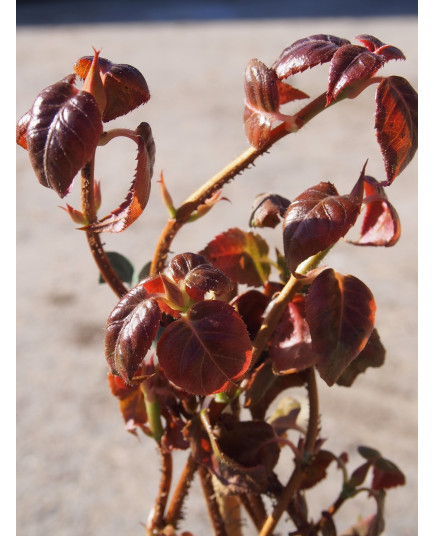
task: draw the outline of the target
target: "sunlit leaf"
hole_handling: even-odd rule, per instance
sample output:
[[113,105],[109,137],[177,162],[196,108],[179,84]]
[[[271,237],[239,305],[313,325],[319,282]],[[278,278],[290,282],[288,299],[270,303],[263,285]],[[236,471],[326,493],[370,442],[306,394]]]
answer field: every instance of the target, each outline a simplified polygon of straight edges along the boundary
[[294,74],[324,63],[330,61],[338,49],[342,46],[350,43],[350,41],[330,35],[322,34],[319,34],[298,40],[284,49],[280,56],[273,65],[273,67],[279,79],[284,79]]
[[166,328],[157,345],[157,353],[161,368],[169,380],[186,391],[195,394],[205,395],[225,391],[232,383],[241,379],[248,369],[251,359],[251,344],[245,324],[232,307],[226,303],[216,300],[198,302],[189,309],[187,313],[171,324]]
[[208,258],[211,264],[226,274],[231,280],[241,284],[245,283],[251,286],[259,286],[263,284],[267,281],[271,267],[270,261],[268,257],[268,246],[262,237],[251,232],[245,232],[237,228],[233,228],[217,236],[214,240],[209,243],[201,253]]
[[249,227],[268,227],[275,228],[280,222],[290,204],[289,200],[277,194],[265,193],[259,195],[254,199],[249,222]]
[[289,269],[293,274],[300,263],[315,254],[328,248],[344,236],[355,222],[360,211],[363,191],[363,172],[352,192],[347,195],[339,195],[333,184],[328,182],[323,182],[305,191],[292,201],[285,215],[283,225],[283,235],[285,259]]
[[225,274],[216,268],[208,264],[203,264],[192,269],[187,275],[185,279],[185,288],[188,295],[193,299],[197,301],[204,299],[205,294],[212,291],[217,297],[227,293],[233,289],[235,285]]
[[327,105],[334,101],[341,92],[346,88],[351,85],[353,86],[359,82],[371,77],[383,66],[386,60],[383,56],[370,52],[364,47],[349,44],[343,46],[337,50],[330,64],[329,78],[329,82],[327,94]]
[[254,148],[259,149],[263,148],[270,139],[271,126],[273,120],[270,116],[262,114],[251,109],[246,106],[244,110],[244,127],[246,136],[249,142]]
[[378,141],[384,161],[387,177],[387,181],[381,185],[389,185],[403,171],[413,158],[418,148],[418,96],[416,92],[406,79],[396,76],[391,76],[382,80],[378,86],[376,96],[375,127]]
[[279,101],[280,105],[286,104],[295,100],[299,100],[304,99],[310,97],[306,93],[278,79],[276,80],[279,96]]
[[31,109],[21,117],[17,123],[16,130],[16,144],[27,150],[27,142],[26,135],[28,126],[31,119]]
[[363,43],[363,44],[370,52],[374,52],[383,56],[388,60],[394,59],[399,60],[406,60],[405,56],[401,50],[396,47],[386,44],[377,38],[371,35],[364,34],[356,36],[356,39]]
[[276,112],[279,108],[279,95],[276,82],[276,76],[275,72],[260,61],[256,59],[251,59],[248,64],[245,71],[244,85],[246,98],[246,104],[251,108],[258,111],[269,112]]
[[173,257],[170,262],[168,267],[169,271],[173,278],[175,282],[179,282],[185,279],[188,273],[194,268],[203,264],[207,264],[207,260],[204,256],[189,252],[179,254]]
[[107,322],[105,336],[105,351],[106,359],[112,374],[118,375],[129,385],[133,384],[133,377],[149,350],[157,334],[160,322],[161,313],[156,300],[152,298],[141,283],[128,292],[120,301],[110,314]]
[[333,385],[345,369],[360,353],[365,346],[372,332],[374,326],[376,306],[372,293],[364,283],[353,276],[341,274],[330,268],[319,274],[310,287],[306,301],[306,319],[309,325],[312,339],[312,349],[320,355],[316,365],[321,376],[328,385]]
[[[130,65],[113,63],[104,58],[99,58],[98,63],[104,88],[106,93],[107,102],[103,116],[103,122],[107,122],[118,117],[126,114],[148,101],[150,97],[149,90],[145,79],[141,73],[134,67]],[[75,72],[80,78],[85,79],[90,69],[93,58],[92,56],[86,56],[79,59],[73,66]]]
[[46,187],[54,189],[58,195],[62,198],[69,193],[75,176],[93,155],[97,146],[102,130],[101,118],[97,103],[93,96],[86,92],[78,90],[73,83],[75,77],[71,76],[46,88],[38,95],[30,112],[30,118],[25,135],[31,163],[39,182]]

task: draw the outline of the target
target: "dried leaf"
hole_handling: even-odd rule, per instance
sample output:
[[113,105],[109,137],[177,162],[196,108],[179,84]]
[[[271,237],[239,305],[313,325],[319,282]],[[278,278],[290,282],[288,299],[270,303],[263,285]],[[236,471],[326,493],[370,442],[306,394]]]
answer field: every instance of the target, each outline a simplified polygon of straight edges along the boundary
[[147,423],[147,416],[143,393],[139,385],[129,386],[118,376],[113,375],[109,372],[108,377],[108,381],[112,394],[119,399],[119,405],[121,414],[124,420],[127,431],[136,435],[137,435],[137,427],[141,428],[146,434],[150,433],[148,427],[144,425]]

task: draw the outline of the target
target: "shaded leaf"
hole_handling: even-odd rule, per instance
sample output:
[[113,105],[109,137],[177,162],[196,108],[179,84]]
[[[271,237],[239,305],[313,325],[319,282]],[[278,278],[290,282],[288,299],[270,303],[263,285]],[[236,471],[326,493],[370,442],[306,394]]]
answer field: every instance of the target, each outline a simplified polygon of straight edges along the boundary
[[282,218],[291,202],[278,194],[264,193],[257,195],[253,203],[249,224],[250,227],[268,227],[275,228],[280,222],[280,218]]
[[[126,64],[116,64],[104,58],[98,58],[98,64],[100,71],[103,84],[106,94],[107,101],[103,116],[103,122],[107,122],[126,114],[148,101],[150,97],[150,93],[145,79],[141,73],[133,66]],[[90,69],[93,58],[92,56],[86,56],[79,59],[73,66],[74,71],[80,78],[85,79]]]
[[330,35],[322,34],[319,34],[298,40],[291,45],[285,48],[279,57],[273,65],[273,67],[279,79],[284,79],[294,74],[324,63],[330,61],[338,49],[344,45],[350,44],[350,41]]
[[[114,270],[120,279],[124,282],[131,284],[134,271],[134,268],[132,264],[126,257],[119,253],[110,251],[105,253],[106,254]],[[105,281],[101,275],[99,277],[99,283],[105,283]]]
[[317,454],[313,455],[303,467],[303,477],[300,485],[300,489],[309,489],[315,486],[315,485],[326,477],[326,471],[331,462],[335,459],[334,455],[330,452],[325,450],[320,450]]
[[[93,156],[102,132],[101,118],[97,103],[93,96],[86,92],[78,90],[73,84],[73,75],[48,87],[39,93],[31,110],[26,135],[27,146],[32,166],[39,181],[43,185],[54,190],[62,198],[69,193],[74,178],[87,161]],[[21,124],[20,129],[24,128]]]
[[332,515],[327,511],[323,511],[322,514],[322,519],[324,519],[324,521],[321,526],[321,536],[337,536],[337,532],[333,519]]
[[286,389],[293,387],[298,387],[303,386],[306,380],[305,376],[303,372],[280,376],[275,375],[272,370],[271,360],[267,360],[256,369],[248,382],[246,393],[244,406],[249,409],[254,419],[264,419],[265,414],[273,400]]
[[337,50],[330,65],[328,91],[327,92],[327,105],[334,101],[341,92],[350,85],[354,87],[357,83],[372,77],[386,62],[386,58],[382,56],[368,51],[365,47],[349,44],[343,46]]
[[366,246],[380,246],[391,247],[397,242],[401,234],[401,226],[399,217],[397,211],[388,200],[383,187],[374,185],[377,181],[371,177],[366,177],[365,188],[365,196],[363,203],[366,207],[360,232],[360,238],[356,241],[348,241],[352,244]]
[[381,453],[377,450],[370,447],[364,446],[359,446],[358,449],[357,449],[360,455],[369,461],[374,461],[377,459],[381,457]]
[[413,158],[418,148],[418,96],[416,92],[406,79],[396,76],[391,76],[382,80],[378,86],[376,96],[375,126],[377,138],[383,158],[388,180],[381,185],[389,185],[403,171]]
[[300,403],[296,400],[288,396],[286,396],[279,401],[278,405],[268,420],[269,424],[271,425],[278,436],[284,435],[288,429],[299,429],[296,422],[301,409]]
[[294,273],[300,263],[315,254],[328,248],[344,236],[355,222],[360,211],[361,206],[364,176],[363,172],[351,194],[340,196],[332,183],[328,182],[322,182],[299,195],[289,206],[284,218],[283,229],[284,252],[287,265],[290,271]]
[[202,395],[208,395],[226,390],[230,384],[239,380],[244,376],[250,364],[251,358],[251,345],[245,324],[232,307],[224,302],[214,300],[199,302],[192,306],[186,313],[166,328],[157,345],[157,353],[161,367],[168,379],[179,387],[190,393]]
[[310,286],[306,301],[306,317],[311,333],[313,350],[320,355],[316,365],[321,376],[329,386],[333,385],[345,369],[360,353],[365,346],[372,332],[374,326],[376,306],[372,293],[364,283],[353,276],[341,274],[330,268],[321,272]]
[[339,385],[349,387],[352,385],[356,377],[370,367],[379,367],[384,364],[386,351],[380,340],[377,330],[374,328],[366,345],[356,358],[347,366],[339,377],[336,382]]
[[156,337],[160,323],[161,313],[156,300],[150,296],[143,284],[139,284],[128,292],[120,301],[112,311],[107,321],[105,335],[105,351],[106,359],[112,374],[119,375],[128,385],[134,385],[133,378],[138,368],[142,362]]
[[[82,212],[74,208],[68,204],[66,204],[66,207],[61,207],[63,206],[58,207],[63,210],[69,215],[73,222],[74,222],[80,225],[84,225],[88,223],[87,219]],[[101,275],[100,278],[100,282],[104,282],[104,281]]]
[[251,289],[239,295],[231,301],[231,304],[241,317],[246,325],[251,340],[254,339],[262,323],[265,310],[271,299],[261,292],[254,289]]
[[374,461],[373,468],[373,474],[372,489],[376,490],[387,489],[405,484],[406,481],[405,476],[397,466],[392,462],[382,457],[380,457]]
[[268,257],[268,246],[262,237],[251,232],[247,233],[237,228],[232,228],[227,231],[219,235],[204,248],[200,253],[206,256],[210,260],[211,264],[226,274],[232,281],[243,284],[247,284],[251,286],[259,286],[265,283],[268,278],[271,268],[270,261]]
[[[153,161],[148,152],[146,143],[144,139],[140,134],[136,133],[132,138],[137,144],[137,163],[135,176],[124,202],[117,208],[107,215],[96,222],[81,228],[84,230],[91,230],[94,232],[109,232],[116,233],[124,231],[127,228],[140,216],[148,203],[151,187],[151,181]],[[148,145],[150,144],[148,139]]]
[[349,489],[358,487],[363,483],[371,466],[371,462],[368,461],[363,464],[354,470],[351,476],[346,485]]
[[304,298],[298,298],[289,303],[270,340],[269,355],[273,365],[273,371],[277,374],[290,374],[307,368],[314,365],[318,359],[318,354],[312,348],[310,331],[304,313]]

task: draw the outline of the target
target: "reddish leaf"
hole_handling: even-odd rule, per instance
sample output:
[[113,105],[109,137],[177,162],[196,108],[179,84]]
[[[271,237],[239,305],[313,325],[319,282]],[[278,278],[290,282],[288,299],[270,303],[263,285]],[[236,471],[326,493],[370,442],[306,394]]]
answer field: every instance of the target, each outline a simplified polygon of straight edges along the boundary
[[290,201],[283,197],[277,194],[263,193],[256,196],[252,208],[249,224],[250,227],[269,227],[274,228],[279,224],[280,220],[284,215],[290,203]]
[[270,139],[271,126],[273,119],[271,116],[259,113],[252,110],[246,106],[244,110],[244,127],[246,136],[249,142],[254,148],[259,149],[263,148]]
[[302,91],[297,89],[290,85],[278,79],[276,80],[279,96],[279,104],[282,105],[286,104],[295,100],[299,100],[309,98],[309,95]]
[[161,312],[167,313],[175,318],[179,316],[180,311],[172,308],[167,302],[167,297],[166,293],[167,289],[167,283],[165,287],[163,279],[163,274],[155,274],[155,275],[147,277],[143,280],[141,282],[144,288],[150,295],[156,299],[160,308]]
[[373,470],[373,474],[372,489],[376,490],[387,489],[405,484],[406,481],[405,476],[397,466],[392,462],[382,457],[381,457],[374,461]]
[[284,252],[287,265],[290,271],[294,273],[300,263],[316,253],[324,250],[335,243],[344,236],[355,222],[361,207],[364,171],[351,194],[340,196],[333,184],[322,182],[299,195],[290,205],[284,217],[283,230]]
[[374,52],[383,56],[388,60],[392,59],[401,60],[406,60],[405,56],[400,49],[390,45],[385,44],[377,38],[371,35],[364,34],[356,36],[356,37],[370,52]]
[[371,182],[365,182],[365,197],[362,203],[366,206],[359,240],[348,242],[358,245],[382,246],[389,247],[394,245],[400,237],[401,233],[401,227],[399,217],[397,211],[388,200],[383,188],[373,184],[375,180],[371,177],[366,177]]
[[203,264],[192,269],[187,275],[185,279],[185,288],[188,295],[193,299],[197,301],[203,300],[206,293],[212,291],[216,296],[220,296],[231,291],[234,287],[234,283],[222,272],[216,268],[208,264]]
[[264,312],[271,299],[261,292],[251,289],[239,295],[231,301],[231,304],[241,317],[246,325],[251,340],[253,340],[262,324]]
[[19,120],[16,127],[16,143],[20,146],[27,150],[27,141],[26,136],[28,125],[30,121],[32,116],[31,114],[31,110],[27,111]]
[[130,433],[137,434],[137,427],[140,427],[145,433],[149,433],[148,429],[145,425],[147,421],[147,416],[143,393],[139,385],[131,386],[127,385],[120,377],[108,373],[108,381],[112,394],[118,398],[120,410],[125,423],[126,428]]
[[315,486],[315,485],[326,477],[326,471],[329,465],[335,458],[331,452],[324,450],[320,450],[317,454],[316,453],[303,468],[303,478],[300,485],[300,489],[309,489]]
[[207,260],[204,256],[189,252],[176,255],[170,262],[168,267],[171,274],[175,282],[179,283],[179,282],[184,280],[188,273],[194,268],[198,266],[203,264],[207,264]]
[[355,359],[344,370],[337,380],[336,384],[343,386],[350,387],[358,375],[366,371],[367,367],[379,367],[383,365],[385,360],[385,349],[380,340],[377,330],[374,328],[368,341],[363,349]]
[[66,204],[66,207],[58,207],[60,208],[69,214],[69,215],[74,222],[80,225],[84,225],[88,223],[88,221],[85,217],[82,212],[74,208],[68,204]]
[[269,355],[273,364],[273,369],[276,374],[290,374],[307,368],[315,364],[318,359],[318,355],[312,350],[311,338],[309,328],[304,316],[304,304],[302,300],[294,300],[288,304],[287,308],[275,330],[270,341]]
[[169,380],[179,387],[190,393],[202,395],[208,395],[226,390],[231,383],[240,380],[246,372],[250,364],[251,358],[251,344],[246,327],[242,320],[230,305],[220,301],[213,300],[200,302],[192,306],[186,314],[166,328],[158,343],[157,352],[161,368]]
[[370,52],[364,47],[349,44],[341,47],[334,55],[330,65],[329,78],[329,82],[327,94],[327,105],[334,101],[341,92],[350,85],[354,87],[357,83],[373,76],[384,64],[386,60],[383,56]]
[[288,47],[284,49],[277,61],[272,65],[279,79],[284,79],[294,74],[324,63],[330,61],[337,50],[344,45],[351,44],[348,40],[339,38],[331,35],[319,34],[298,40]]
[[296,400],[288,396],[281,399],[270,417],[267,419],[270,425],[272,425],[273,429],[278,436],[283,436],[288,430],[293,429],[299,430],[300,429],[297,425],[297,419],[301,410],[301,404]]
[[139,284],[128,292],[120,301],[111,313],[107,321],[105,337],[105,351],[106,359],[112,374],[121,376],[125,383],[133,385],[133,378],[138,368],[142,362],[156,337],[160,323],[161,313],[156,300],[149,295],[143,284]]
[[371,462],[367,461],[360,466],[354,470],[351,476],[346,485],[349,488],[355,488],[361,485],[364,481],[371,466]]
[[137,144],[137,164],[135,176],[126,198],[124,202],[117,208],[107,215],[96,222],[81,228],[84,230],[91,230],[94,232],[108,232],[115,233],[122,232],[132,224],[142,213],[148,202],[151,188],[151,181],[153,165],[152,155],[148,153],[147,145],[145,140],[136,130],[136,134],[131,136]]
[[30,112],[30,118],[26,132],[27,145],[31,163],[40,183],[46,187],[54,189],[59,196],[63,197],[69,193],[74,177],[93,155],[102,132],[101,118],[97,103],[93,96],[84,91],[80,91],[72,84],[75,77],[71,76],[44,89],[38,96]]
[[226,274],[232,281],[251,286],[259,286],[265,283],[268,278],[270,271],[270,261],[268,257],[268,246],[264,240],[258,235],[251,232],[247,233],[237,228],[233,228],[219,235],[212,241],[200,253],[206,256],[212,264]]
[[303,372],[282,376],[278,376],[273,373],[271,361],[267,360],[257,368],[250,379],[246,390],[245,407],[249,408],[253,418],[259,420],[263,419],[271,403],[280,393],[289,388],[304,386],[306,379]]
[[378,141],[384,161],[387,177],[387,181],[381,185],[390,185],[412,160],[417,150],[418,144],[418,95],[406,79],[396,76],[392,76],[382,80],[377,88],[376,99],[375,127]]
[[320,355],[317,365],[320,375],[329,386],[334,384],[347,366],[358,356],[365,346],[373,330],[376,306],[372,293],[362,281],[350,275],[345,276],[331,269],[326,269],[318,275],[310,287],[306,301],[306,319],[309,325],[312,338],[312,349]]
[[279,108],[279,95],[276,82],[276,76],[275,72],[260,61],[256,59],[251,59],[247,65],[245,72],[244,84],[246,99],[246,105],[253,110],[260,112],[276,112]]
[[[149,100],[150,96],[149,90],[145,79],[141,73],[135,68],[130,65],[124,64],[115,64],[104,58],[99,58],[98,63],[104,88],[106,93],[107,102],[102,119],[104,123],[126,114],[135,109]],[[75,72],[80,78],[85,79],[90,69],[93,58],[92,56],[87,56],[79,59],[73,66]]]

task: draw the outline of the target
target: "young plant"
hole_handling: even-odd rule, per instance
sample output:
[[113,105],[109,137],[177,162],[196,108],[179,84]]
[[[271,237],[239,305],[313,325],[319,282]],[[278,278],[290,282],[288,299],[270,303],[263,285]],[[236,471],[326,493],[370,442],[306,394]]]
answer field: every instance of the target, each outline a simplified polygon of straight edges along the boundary
[[[387,489],[406,483],[402,471],[376,449],[360,445],[361,465],[349,474],[347,453],[335,454],[324,448],[325,439],[320,436],[317,376],[328,385],[351,386],[361,372],[384,363],[385,351],[375,326],[376,305],[371,290],[359,279],[320,264],[329,251],[361,218],[359,239],[347,242],[357,246],[393,246],[400,237],[400,218],[384,192],[413,159],[417,148],[417,93],[404,77],[376,75],[387,61],[405,59],[403,52],[370,35],[358,35],[359,46],[339,37],[320,34],[301,39],[284,49],[271,68],[254,58],[246,66],[244,125],[250,147],[176,208],[161,173],[159,182],[163,200],[170,214],[150,261],[139,271],[121,254],[105,251],[99,235],[104,232],[121,233],[139,217],[148,203],[155,158],[155,146],[150,125],[142,122],[135,130],[117,128],[106,131],[103,125],[149,101],[150,95],[145,78],[134,67],[100,58],[99,52],[78,59],[71,74],[40,92],[30,110],[17,123],[17,143],[27,150],[38,181],[65,198],[77,173],[81,173],[81,208],[64,208],[85,233],[102,278],[120,299],[106,321],[105,344],[109,388],[118,401],[128,432],[142,433],[156,441],[161,455],[162,477],[145,533],[152,535],[192,534],[179,533],[185,499],[195,473],[199,475],[214,532],[218,535],[241,535],[242,506],[261,536],[272,535],[283,514],[289,516],[290,535],[336,535],[335,514],[345,502],[363,492],[376,501],[376,513],[354,525],[346,534],[378,536],[384,529],[384,503]],[[183,225],[203,217],[221,198],[222,188],[284,137],[301,129],[323,110],[345,99],[354,99],[371,84],[378,84],[375,99],[375,131],[385,165],[385,178],[379,181],[366,173],[367,163],[361,164],[360,174],[342,195],[330,181],[312,185],[290,201],[287,192],[262,194],[253,200],[249,232],[233,227],[222,231],[198,252],[180,252],[169,258],[172,241]],[[104,217],[98,215],[101,197],[100,184],[94,180],[94,160],[97,148],[122,135],[137,144],[136,174],[124,202]],[[330,61],[328,89],[290,116],[282,111],[286,103],[310,98],[287,82],[291,76]],[[334,463],[342,474],[342,488],[316,519],[311,516],[305,493],[327,477],[327,468]],[[282,236],[282,249],[273,261],[266,241],[255,229],[275,228]],[[176,487],[172,490],[172,452],[178,448],[190,452]],[[282,449],[289,448],[293,454],[292,473],[286,483],[275,469]],[[309,405],[307,424],[300,419],[300,403],[287,395],[293,387],[307,388]]]

